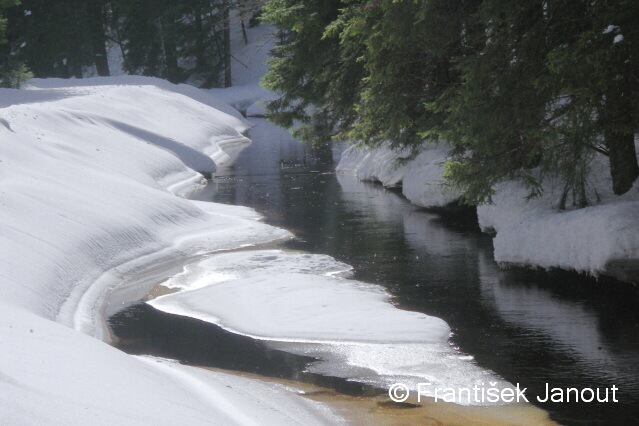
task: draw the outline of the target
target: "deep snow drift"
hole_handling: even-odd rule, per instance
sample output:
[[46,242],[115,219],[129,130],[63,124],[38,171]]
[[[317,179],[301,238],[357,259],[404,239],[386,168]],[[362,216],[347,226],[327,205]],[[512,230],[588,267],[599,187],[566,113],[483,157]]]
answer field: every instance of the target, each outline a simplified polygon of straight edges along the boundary
[[105,297],[115,286],[163,263],[290,237],[290,233],[258,222],[258,215],[246,208],[192,202],[175,195],[187,194],[203,185],[203,176],[192,169],[210,173],[250,141],[240,134],[249,126],[238,114],[200,90],[141,77],[125,77],[105,79],[36,81],[28,90],[0,90],[0,205],[0,342],[0,424],[189,424],[314,423],[332,420],[321,405],[304,400],[280,387],[127,355],[92,337],[107,338],[101,318]]
[[[496,262],[547,268],[557,267],[597,275],[602,274],[615,275],[621,279],[636,282],[639,278],[639,183],[623,196],[612,195],[607,159],[597,153],[590,178],[592,206],[582,209],[559,210],[557,206],[562,194],[562,188],[550,182],[545,183],[543,196],[526,203],[527,190],[517,181],[505,182],[496,188],[493,204],[478,207],[479,226],[486,232],[497,232],[494,241]],[[384,147],[370,150],[351,147],[344,152],[337,171],[353,174],[362,180],[379,182],[388,187],[401,186],[404,194],[411,202],[419,206],[431,208],[444,206],[456,200],[459,196],[441,185],[442,167],[449,150],[441,145],[433,147],[427,145],[415,159],[399,165],[398,160],[407,156]]]

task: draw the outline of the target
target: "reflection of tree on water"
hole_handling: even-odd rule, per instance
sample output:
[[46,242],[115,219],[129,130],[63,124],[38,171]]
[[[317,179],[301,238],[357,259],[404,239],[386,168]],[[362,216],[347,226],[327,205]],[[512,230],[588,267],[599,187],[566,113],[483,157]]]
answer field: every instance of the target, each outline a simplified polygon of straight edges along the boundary
[[[319,160],[314,149],[291,140],[286,131],[272,128],[262,121],[251,132],[254,143],[239,158],[230,180],[219,181],[214,194],[208,194],[209,199],[252,206],[266,215],[268,222],[292,230],[298,238],[288,243],[288,247],[330,255],[355,267],[355,278],[384,285],[396,296],[395,301],[405,307],[445,319],[454,331],[452,343],[473,356],[479,365],[496,372],[510,382],[520,382],[542,392],[546,381],[567,386],[605,386],[615,377],[630,384],[621,391],[621,403],[608,405],[550,404],[544,407],[565,424],[580,419],[587,422],[618,420],[618,424],[633,424],[639,421],[635,403],[639,403],[639,391],[630,383],[638,381],[639,339],[636,319],[637,297],[614,286],[594,285],[576,274],[565,274],[575,282],[572,286],[566,278],[519,269],[500,270],[494,261],[491,238],[410,205],[401,196],[380,186],[360,182],[349,176],[326,174],[332,172],[332,166],[326,159],[328,148]],[[552,322],[540,315],[546,308],[552,310]],[[601,346],[605,356],[594,353]],[[582,332],[586,342],[578,341]]]
[[273,349],[261,341],[229,332],[215,325],[188,317],[168,314],[155,309],[147,304],[142,303],[130,307],[113,315],[109,321],[111,329],[118,339],[116,347],[128,353],[138,355],[151,355],[178,360],[185,365],[206,366],[258,374],[270,377],[284,378],[332,388],[348,394],[379,393],[368,386],[332,377],[323,376],[306,372],[307,366],[314,358]]

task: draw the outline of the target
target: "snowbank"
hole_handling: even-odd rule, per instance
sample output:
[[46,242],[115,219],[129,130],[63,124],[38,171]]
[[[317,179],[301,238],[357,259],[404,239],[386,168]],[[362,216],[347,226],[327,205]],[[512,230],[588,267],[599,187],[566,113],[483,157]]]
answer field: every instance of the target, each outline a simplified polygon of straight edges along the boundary
[[351,146],[342,153],[341,159],[336,169],[337,172],[354,174],[359,180],[367,181],[378,182],[387,187],[400,187],[408,168],[406,164],[399,164],[399,161],[408,157],[408,153],[398,153],[384,146],[376,149],[361,149],[355,146]]
[[[594,205],[581,209],[559,210],[557,206],[561,196],[561,188],[550,183],[545,185],[542,197],[525,202],[526,190],[519,182],[506,182],[498,187],[492,204],[478,207],[479,226],[484,230],[497,232],[494,239],[495,259],[499,262],[548,268],[555,267],[589,273],[596,276],[600,274],[614,275],[624,280],[636,281],[639,277],[639,182],[628,192],[621,196],[612,195],[610,180],[607,169],[607,158],[596,158],[590,180],[592,184],[591,201]],[[594,189],[600,198],[599,203],[594,193]]]
[[409,155],[407,151],[397,152],[385,146],[374,149],[359,148],[353,145],[345,150],[336,171],[347,174],[353,174],[359,179],[365,181],[379,182],[386,187],[401,187],[404,195],[414,204],[425,208],[444,207],[459,199],[459,194],[441,185],[441,179],[443,169],[442,165],[451,149],[446,146],[439,144],[424,147],[414,159],[402,163]]
[[290,233],[261,223],[250,209],[191,202],[174,194],[186,194],[202,186],[203,176],[192,169],[213,173],[217,161],[225,159],[225,149],[251,143],[242,134],[248,124],[235,113],[230,115],[215,107],[219,102],[193,89],[138,77],[80,80],[36,81],[27,91],[0,90],[0,194],[0,337],[4,350],[0,352],[0,424],[198,424],[299,423],[316,422],[326,418],[318,405],[299,401],[298,396],[250,382],[252,399],[249,404],[242,380],[180,366],[131,357],[90,336],[107,338],[101,316],[106,295],[119,283],[162,262],[287,238]]
[[[623,280],[637,282],[639,278],[639,207],[639,182],[627,193],[622,196],[612,195],[607,159],[597,154],[589,177],[592,206],[582,209],[558,210],[562,188],[554,182],[547,180],[542,197],[528,201],[524,200],[529,192],[517,181],[506,182],[497,187],[492,204],[478,207],[479,224],[484,232],[497,232],[494,240],[495,258],[499,263],[551,268],[555,267],[589,273],[596,276],[600,274],[613,275]],[[424,207],[443,207],[458,199],[458,194],[441,186],[442,164],[449,151],[446,146],[425,147],[416,158],[400,165],[397,161],[407,156],[404,152],[396,153],[386,147],[370,150],[349,147],[342,155],[337,171],[354,175],[361,180],[379,182],[388,187],[401,186],[403,194],[414,204]]]

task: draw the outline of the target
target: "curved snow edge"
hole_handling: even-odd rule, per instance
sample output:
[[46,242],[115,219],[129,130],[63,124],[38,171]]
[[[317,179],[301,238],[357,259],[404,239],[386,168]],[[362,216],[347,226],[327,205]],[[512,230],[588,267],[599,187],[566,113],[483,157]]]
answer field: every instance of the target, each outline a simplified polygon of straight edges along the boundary
[[342,173],[355,175],[359,180],[377,182],[388,188],[401,187],[403,195],[413,204],[426,208],[438,208],[445,207],[459,200],[458,193],[442,185],[443,164],[451,149],[443,144],[432,144],[424,147],[414,159],[403,162],[410,154],[406,151],[397,152],[385,145],[375,149],[358,148],[357,146],[351,146],[344,151],[336,171]]
[[[530,266],[548,269],[557,268],[589,274],[593,276],[610,275],[624,281],[639,283],[639,216],[635,213],[639,208],[639,180],[628,193],[621,196],[612,195],[607,160],[598,155],[593,162],[591,177],[596,194],[592,198],[601,197],[601,203],[582,209],[563,211],[557,209],[557,201],[561,196],[561,186],[551,180],[545,184],[543,197],[526,202],[528,191],[518,182],[505,182],[497,188],[492,204],[477,207],[479,225],[483,232],[494,233],[495,260],[503,266]],[[352,146],[345,149],[336,171],[355,175],[359,180],[379,182],[388,187],[402,186],[402,192],[411,203],[426,208],[443,207],[458,199],[457,194],[448,191],[440,185],[443,171],[442,164],[450,149],[441,144],[434,147],[425,147],[416,158],[401,166],[396,166],[397,160],[407,157],[403,151],[398,153],[385,146],[375,149],[362,149]]]
[[193,405],[203,388],[180,382],[145,363],[72,328],[107,339],[103,311],[109,292],[117,286],[122,299],[149,286],[161,260],[178,261],[198,254],[237,248],[289,237],[291,233],[259,222],[255,212],[243,207],[196,203],[173,195],[186,195],[204,183],[202,176],[185,166],[185,159],[164,148],[183,145],[202,159],[213,147],[223,153],[227,145],[244,146],[249,142],[240,133],[247,126],[240,120],[172,89],[149,84],[130,86],[125,79],[105,79],[106,84],[84,85],[74,81],[54,82],[47,89],[0,90],[0,164],[0,340],[9,350],[0,352],[0,406],[0,423],[16,425],[38,424],[67,425],[101,424],[152,425],[257,423],[266,417],[271,424],[294,423],[321,423],[326,417],[292,394],[270,398],[268,385],[262,386],[259,408],[240,387],[253,387],[250,381],[238,382],[238,389],[226,390],[233,379],[211,372],[180,368],[210,387],[230,393],[243,416],[230,415],[223,402],[211,397],[206,406]]

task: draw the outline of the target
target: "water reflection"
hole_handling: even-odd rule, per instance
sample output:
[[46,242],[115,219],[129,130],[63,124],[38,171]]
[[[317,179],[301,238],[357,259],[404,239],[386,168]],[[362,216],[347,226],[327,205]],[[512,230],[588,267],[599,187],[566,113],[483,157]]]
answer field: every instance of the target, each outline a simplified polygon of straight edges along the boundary
[[213,185],[200,195],[202,199],[252,206],[265,215],[268,222],[292,230],[299,238],[289,244],[291,248],[330,255],[354,267],[356,279],[385,285],[402,306],[442,318],[448,322],[454,332],[453,343],[479,363],[514,383],[519,382],[529,389],[530,396],[543,393],[546,382],[563,387],[607,387],[614,383],[620,388],[621,403],[615,404],[544,404],[556,419],[567,424],[639,424],[639,337],[637,291],[631,288],[599,284],[573,274],[547,274],[517,269],[501,271],[493,260],[491,239],[466,226],[417,209],[396,193],[376,186],[359,182],[348,176],[334,176],[330,151],[317,151],[291,140],[286,132],[257,119],[257,125],[250,133],[254,144],[242,153],[233,167],[219,173]]

